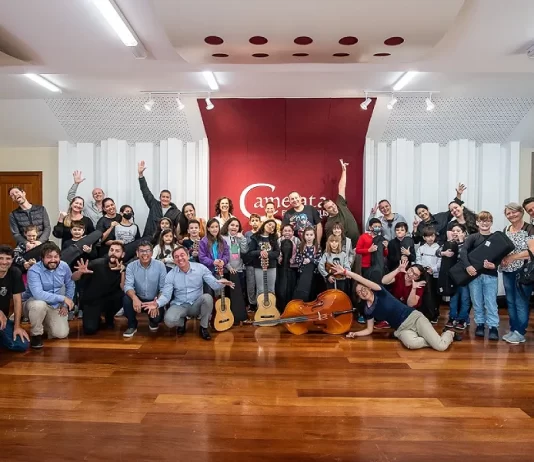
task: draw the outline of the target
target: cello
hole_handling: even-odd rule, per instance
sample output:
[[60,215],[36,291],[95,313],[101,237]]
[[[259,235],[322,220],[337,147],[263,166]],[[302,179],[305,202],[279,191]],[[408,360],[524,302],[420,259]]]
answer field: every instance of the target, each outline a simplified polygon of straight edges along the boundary
[[321,293],[314,301],[309,302],[305,302],[301,300],[292,300],[286,306],[279,320],[254,321],[253,325],[258,326],[272,326],[282,324],[292,333],[296,335],[301,335],[310,331],[321,331],[329,334],[338,335],[346,333],[350,330],[353,320],[353,314],[355,310],[352,306],[351,300],[345,292],[335,289],[331,289]]

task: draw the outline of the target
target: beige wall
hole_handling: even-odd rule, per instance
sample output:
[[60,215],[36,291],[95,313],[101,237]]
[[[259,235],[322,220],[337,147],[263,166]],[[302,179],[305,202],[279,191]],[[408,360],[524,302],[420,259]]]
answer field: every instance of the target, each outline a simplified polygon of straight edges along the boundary
[[58,206],[58,147],[47,147],[39,148],[35,148],[0,148],[0,171],[42,171],[43,187],[43,204],[47,209],[52,225],[56,222],[59,213]]

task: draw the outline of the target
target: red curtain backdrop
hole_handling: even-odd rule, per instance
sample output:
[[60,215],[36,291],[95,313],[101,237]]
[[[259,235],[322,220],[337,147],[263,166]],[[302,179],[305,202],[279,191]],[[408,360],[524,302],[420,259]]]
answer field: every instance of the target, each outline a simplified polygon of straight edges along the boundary
[[247,230],[247,216],[251,213],[265,214],[263,208],[269,198],[274,199],[280,217],[289,207],[287,195],[293,191],[298,191],[308,204],[315,206],[325,197],[335,198],[341,170],[338,158],[349,163],[346,196],[350,208],[361,226],[363,194],[363,165],[365,138],[374,106],[374,100],[366,112],[360,108],[361,99],[216,99],[214,110],[206,111],[204,100],[198,100],[209,144],[210,168],[209,182],[210,216],[214,216],[214,204],[219,197],[228,196],[233,200],[235,214]]

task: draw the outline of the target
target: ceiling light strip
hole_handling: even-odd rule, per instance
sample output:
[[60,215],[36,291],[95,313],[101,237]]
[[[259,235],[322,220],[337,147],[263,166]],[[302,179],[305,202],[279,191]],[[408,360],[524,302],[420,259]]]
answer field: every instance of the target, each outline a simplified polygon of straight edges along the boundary
[[58,93],[60,93],[63,91],[61,89],[40,75],[31,73],[26,73],[25,76],[31,80],[37,83],[50,91]]

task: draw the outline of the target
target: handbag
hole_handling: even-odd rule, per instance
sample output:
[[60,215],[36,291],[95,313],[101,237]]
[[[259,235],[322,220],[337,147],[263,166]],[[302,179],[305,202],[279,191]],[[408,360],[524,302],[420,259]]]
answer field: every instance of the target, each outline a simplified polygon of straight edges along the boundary
[[527,249],[531,260],[526,261],[522,267],[517,274],[517,283],[521,285],[534,285],[534,256],[530,250],[531,249]]

